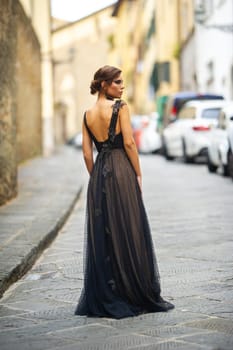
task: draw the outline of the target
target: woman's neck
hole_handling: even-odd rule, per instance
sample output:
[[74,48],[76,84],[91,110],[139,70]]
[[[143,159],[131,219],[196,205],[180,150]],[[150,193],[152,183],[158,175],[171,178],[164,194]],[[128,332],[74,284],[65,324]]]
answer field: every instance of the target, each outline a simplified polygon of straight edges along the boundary
[[111,96],[104,93],[99,93],[98,97],[98,101],[100,99],[110,100],[113,101],[114,99],[115,98]]

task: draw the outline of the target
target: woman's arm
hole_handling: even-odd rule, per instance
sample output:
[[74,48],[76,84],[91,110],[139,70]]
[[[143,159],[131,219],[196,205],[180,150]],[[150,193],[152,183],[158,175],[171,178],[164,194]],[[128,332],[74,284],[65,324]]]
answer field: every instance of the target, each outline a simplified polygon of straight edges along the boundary
[[121,108],[119,114],[120,124],[121,130],[123,137],[124,147],[130,161],[134,169],[137,176],[138,182],[141,190],[142,184],[142,179],[140,166],[138,154],[136,145],[133,136],[128,106],[125,103]]
[[82,145],[83,155],[87,170],[88,170],[89,174],[92,172],[94,163],[93,158],[93,146],[91,138],[85,125],[84,121],[83,120],[82,129],[82,136],[83,134]]

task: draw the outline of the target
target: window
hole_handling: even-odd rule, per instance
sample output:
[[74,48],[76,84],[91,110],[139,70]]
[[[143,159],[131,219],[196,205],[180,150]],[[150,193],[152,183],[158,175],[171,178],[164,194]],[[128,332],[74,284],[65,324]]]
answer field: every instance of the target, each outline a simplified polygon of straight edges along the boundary
[[162,82],[160,81],[165,81],[170,82],[170,62],[161,62],[163,63],[159,63],[159,81]]
[[196,108],[194,107],[183,107],[185,108],[181,109],[178,115],[178,118],[181,119],[194,119],[196,114]]
[[159,87],[158,72],[158,63],[154,63],[154,65],[151,73],[150,80],[150,86],[152,86],[155,92],[157,91]]
[[154,13],[151,19],[150,24],[150,25],[148,29],[147,35],[146,36],[146,40],[148,44],[150,40],[150,39],[155,33],[155,16]]
[[220,109],[221,108],[211,108],[203,110],[202,114],[202,118],[209,119],[217,119],[219,115]]
[[150,85],[152,85],[153,86],[155,91],[157,91],[159,87],[160,83],[160,82],[165,81],[170,82],[170,62],[162,62],[160,63],[156,62],[151,73],[150,81]]

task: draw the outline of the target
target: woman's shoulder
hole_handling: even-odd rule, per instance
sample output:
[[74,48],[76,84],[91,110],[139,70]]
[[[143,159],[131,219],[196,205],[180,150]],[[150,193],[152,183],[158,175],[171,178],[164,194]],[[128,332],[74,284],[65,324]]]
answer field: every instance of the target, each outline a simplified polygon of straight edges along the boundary
[[126,101],[125,101],[121,99],[116,101],[119,101],[121,107],[125,105],[127,105]]
[[129,108],[127,102],[123,100],[119,100],[120,105],[119,112],[120,114],[124,113],[123,114],[126,112],[129,113]]
[[128,106],[126,102],[127,101],[121,100],[117,100],[116,103],[118,103],[118,104],[121,110],[123,108],[128,108]]

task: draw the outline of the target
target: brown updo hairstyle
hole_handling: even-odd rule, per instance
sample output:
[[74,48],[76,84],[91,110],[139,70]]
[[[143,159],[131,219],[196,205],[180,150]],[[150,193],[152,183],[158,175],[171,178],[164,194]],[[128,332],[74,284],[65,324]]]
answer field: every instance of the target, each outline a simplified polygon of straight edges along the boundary
[[118,77],[121,73],[121,70],[118,68],[112,66],[106,65],[98,69],[94,75],[94,79],[92,81],[90,86],[90,90],[91,94],[94,94],[100,91],[101,89],[101,82],[104,81],[105,81],[110,85],[114,79]]

